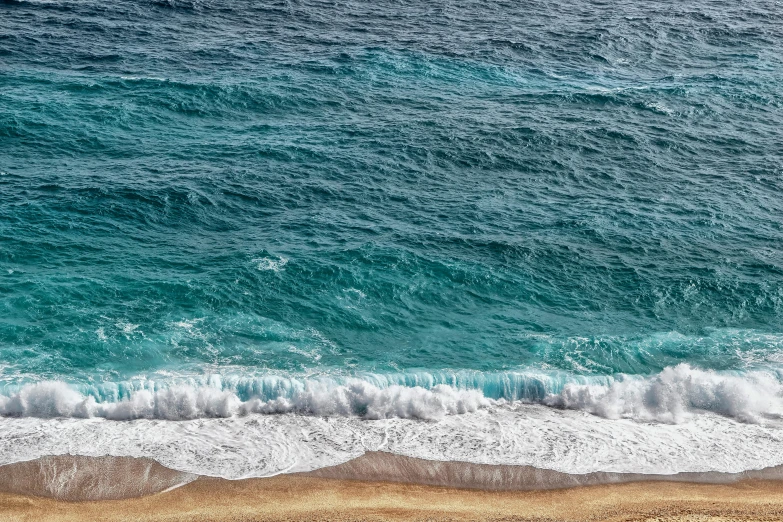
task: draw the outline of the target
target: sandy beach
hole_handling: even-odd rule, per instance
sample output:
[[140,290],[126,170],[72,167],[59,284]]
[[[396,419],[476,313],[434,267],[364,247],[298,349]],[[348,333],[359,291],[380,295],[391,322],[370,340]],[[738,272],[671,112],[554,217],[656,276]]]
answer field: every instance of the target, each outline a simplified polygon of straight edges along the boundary
[[[0,520],[131,520],[138,521],[355,520],[614,520],[618,521],[705,520],[783,520],[783,481],[713,476],[713,480],[731,483],[699,483],[655,480],[540,490],[494,491],[375,480],[357,480],[300,474],[232,481],[205,477],[194,478],[143,459],[93,459],[73,457],[58,457],[53,459],[3,466],[0,472]],[[369,464],[412,470],[419,466],[414,460],[380,454],[353,464],[323,471],[321,475],[334,475],[369,468]],[[101,495],[115,498],[108,500],[82,500]],[[21,487],[35,493],[18,492]],[[468,476],[477,476],[474,469]]]

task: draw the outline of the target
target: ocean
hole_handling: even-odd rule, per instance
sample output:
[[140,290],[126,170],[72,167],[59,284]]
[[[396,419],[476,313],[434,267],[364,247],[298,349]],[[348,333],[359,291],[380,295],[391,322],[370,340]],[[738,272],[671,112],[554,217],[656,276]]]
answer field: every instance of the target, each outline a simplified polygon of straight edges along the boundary
[[427,459],[530,465],[572,473],[603,471],[664,474],[688,471],[739,471],[783,464],[783,7],[779,1],[498,1],[4,0],[0,5],[0,464],[62,454],[151,457],[176,470],[229,478],[258,477],[334,465],[375,449]]

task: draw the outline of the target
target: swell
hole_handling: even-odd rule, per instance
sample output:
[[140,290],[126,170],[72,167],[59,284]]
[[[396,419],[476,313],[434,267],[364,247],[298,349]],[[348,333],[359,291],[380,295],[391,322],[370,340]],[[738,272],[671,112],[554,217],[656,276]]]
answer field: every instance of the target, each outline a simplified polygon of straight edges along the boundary
[[[776,87],[780,76],[753,72],[739,77],[698,75],[649,81],[619,79],[567,77],[547,74],[533,69],[443,59],[436,56],[366,52],[352,56],[345,64],[336,57],[322,57],[317,66],[307,63],[275,64],[262,74],[235,81],[220,76],[208,77],[178,75],[168,78],[151,76],[72,74],[65,75],[36,72],[21,72],[4,77],[5,97],[16,105],[4,117],[1,136],[20,137],[45,124],[50,132],[67,115],[79,118],[79,126],[63,126],[64,131],[73,132],[87,121],[95,131],[113,125],[113,132],[145,131],[150,127],[178,125],[184,132],[181,116],[192,118],[191,125],[201,119],[226,120],[226,131],[236,129],[261,131],[279,126],[255,120],[259,116],[278,116],[301,125],[297,117],[311,117],[326,112],[341,119],[349,118],[362,133],[374,133],[374,120],[355,120],[369,109],[380,114],[392,107],[402,115],[425,118],[417,124],[431,123],[431,110],[445,110],[469,89],[477,106],[486,110],[498,109],[499,96],[510,106],[522,110],[536,105],[547,116],[550,109],[566,104],[573,111],[621,107],[641,117],[647,134],[662,123],[692,135],[683,123],[695,119],[692,97],[698,97],[699,121],[708,117],[722,121],[722,109],[727,105],[740,109],[753,108],[754,124],[772,129],[776,123],[774,110],[783,103]],[[417,90],[419,99],[413,104],[399,85],[409,84]],[[488,137],[510,132],[518,121],[510,119]],[[647,123],[651,113],[669,117]],[[537,138],[551,141],[554,137],[541,132]],[[60,96],[51,100],[42,99],[53,91]],[[70,103],[64,107],[59,101],[65,97]],[[121,59],[113,54],[105,59]],[[291,78],[299,82],[292,87]]]
[[649,376],[581,376],[563,372],[411,372],[395,374],[370,374],[354,377],[217,376],[130,381],[89,386],[52,381],[6,386],[0,398],[0,415],[50,418],[57,417],[91,418],[96,417],[113,420],[152,419],[180,420],[212,417],[223,418],[253,414],[295,413],[305,415],[387,419],[392,418],[436,420],[449,416],[503,407],[516,402],[541,404],[552,408],[579,410],[610,419],[622,418],[675,424],[684,422],[701,413],[711,412],[743,422],[760,423],[783,416],[783,372],[779,369],[721,372],[696,369],[684,363]]

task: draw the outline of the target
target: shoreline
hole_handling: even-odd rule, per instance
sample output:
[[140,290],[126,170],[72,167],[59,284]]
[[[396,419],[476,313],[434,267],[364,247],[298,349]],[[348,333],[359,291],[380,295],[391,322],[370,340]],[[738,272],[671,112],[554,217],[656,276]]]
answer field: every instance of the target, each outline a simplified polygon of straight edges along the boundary
[[75,502],[131,499],[173,490],[197,480],[234,482],[261,481],[281,477],[307,478],[344,481],[401,484],[479,491],[510,492],[561,490],[575,488],[649,482],[727,485],[750,481],[783,482],[783,466],[731,473],[723,472],[684,472],[670,475],[614,472],[595,472],[583,474],[572,474],[525,465],[498,465],[421,459],[379,451],[369,451],[361,456],[343,463],[306,472],[285,473],[268,477],[258,477],[232,480],[172,470],[149,458],[121,457],[110,456],[94,457],[71,455],[49,456],[0,466],[0,493],[17,494]]
[[704,472],[683,472],[672,475],[613,472],[594,472],[583,474],[573,474],[526,465],[504,465],[480,464],[458,461],[444,461],[415,458],[379,451],[368,451],[364,455],[339,465],[321,468],[301,475],[333,479],[404,483],[442,487],[495,491],[535,491],[642,482],[679,482],[699,484],[730,484],[746,480],[760,480],[783,481],[783,465],[734,473],[712,471]]
[[11,520],[341,520],[732,520],[783,520],[783,473],[779,467],[737,474],[682,474],[666,478],[623,474],[595,474],[576,476],[521,466],[495,466],[421,460],[375,452],[341,465],[309,472],[236,480],[202,477],[170,470],[149,459],[118,457],[49,457],[0,467],[0,521]]

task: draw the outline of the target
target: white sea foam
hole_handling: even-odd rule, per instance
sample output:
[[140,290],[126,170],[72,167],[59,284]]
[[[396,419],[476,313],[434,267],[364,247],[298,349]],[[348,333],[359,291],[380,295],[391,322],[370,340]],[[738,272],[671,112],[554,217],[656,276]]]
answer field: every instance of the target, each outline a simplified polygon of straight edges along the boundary
[[669,116],[673,116],[673,111],[660,102],[647,102],[643,104],[647,108],[657,113],[662,114]]
[[302,383],[288,395],[265,400],[256,397],[243,401],[233,392],[214,385],[198,386],[178,385],[156,390],[141,389],[132,393],[128,399],[111,402],[97,402],[93,396],[85,396],[63,382],[44,382],[27,385],[17,392],[7,396],[0,396],[0,414],[13,416],[48,417],[73,417],[82,418],[101,417],[114,420],[149,419],[181,420],[205,417],[229,417],[254,413],[274,414],[291,412],[322,416],[360,416],[369,420],[393,417],[436,420],[448,415],[471,412],[491,404],[478,390],[460,390],[444,385],[437,385],[430,389],[394,385],[382,388],[361,380],[353,379],[344,384],[337,384],[333,381],[310,380]]
[[548,396],[543,402],[548,405],[564,408],[582,410],[605,417],[615,419],[624,417],[636,419],[673,423],[683,422],[698,411],[710,411],[746,422],[760,422],[769,417],[779,418],[783,413],[783,386],[777,373],[760,371],[735,374],[698,370],[682,364],[675,367],[667,368],[655,376],[642,379],[627,378],[604,385],[566,383],[560,393]]
[[[173,381],[167,386],[148,384],[125,393],[121,399],[107,388],[96,402],[96,391],[78,390],[62,382],[42,382],[26,385],[0,398],[0,464],[51,454],[146,456],[181,471],[232,478],[266,476],[289,471],[304,471],[344,462],[369,450],[383,450],[414,457],[493,464],[523,464],[572,473],[598,471],[669,473],[688,471],[739,471],[783,464],[783,389],[777,371],[726,373],[698,370],[682,364],[646,378],[622,376],[598,379],[554,374],[411,374],[366,376],[361,379],[267,377],[253,382],[212,376],[202,381]],[[487,397],[479,389],[524,400]],[[424,386],[396,384],[403,381],[419,382]],[[437,382],[450,379],[452,386]]]
[[256,268],[261,271],[269,271],[278,272],[284,269],[285,265],[288,263],[288,259],[284,257],[272,258],[264,257],[262,258],[257,258],[252,260],[253,263],[256,263]]
[[413,457],[492,464],[525,465],[571,473],[606,471],[668,474],[680,472],[709,471],[737,472],[748,469],[758,469],[783,463],[783,430],[778,424],[746,424],[708,412],[681,424],[640,423],[625,419],[613,420],[570,410],[556,410],[542,405],[518,404],[487,408],[457,416],[446,416],[437,423],[398,418],[367,420],[354,417],[324,417],[293,414],[271,415],[250,415],[227,418],[198,419],[175,422],[150,419],[116,422],[105,419],[49,418],[0,418],[0,465],[52,454],[102,455],[150,457],[175,470],[232,479],[268,476],[287,472],[306,471],[347,461],[369,450],[380,450]]
[[476,372],[425,372],[394,374],[368,374],[361,377],[342,377],[295,378],[270,375],[252,378],[211,376],[185,379],[169,377],[159,381],[146,380],[78,389],[61,382],[40,382],[9,389],[0,394],[0,415],[44,417],[103,417],[108,419],[125,420],[141,418],[179,420],[207,417],[228,417],[253,413],[294,413],[323,416],[357,416],[368,420],[393,417],[432,420],[511,402],[540,403],[554,408],[579,410],[610,419],[626,418],[642,421],[681,423],[702,412],[711,412],[749,423],[760,423],[783,416],[783,380],[779,371],[719,372],[701,370],[682,364],[651,376],[586,377],[561,373],[525,372],[488,373]]

